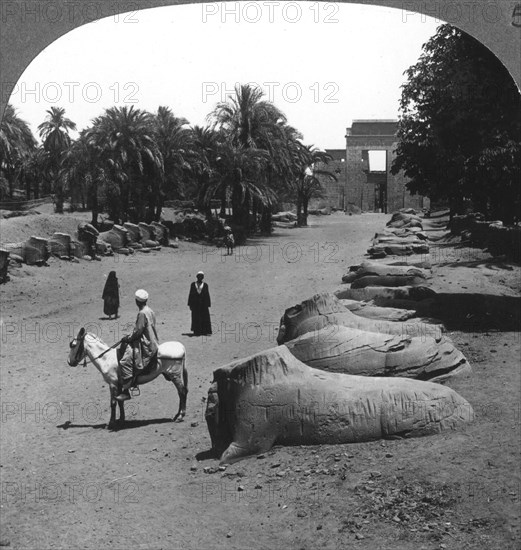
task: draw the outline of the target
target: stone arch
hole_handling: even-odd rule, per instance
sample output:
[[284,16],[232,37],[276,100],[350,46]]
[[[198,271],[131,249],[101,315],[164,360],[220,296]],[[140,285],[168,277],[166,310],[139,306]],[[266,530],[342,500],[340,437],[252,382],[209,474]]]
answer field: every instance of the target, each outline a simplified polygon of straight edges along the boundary
[[[147,0],[145,6],[134,0],[123,0],[113,3],[106,0],[96,0],[86,3],[61,0],[45,3],[35,0],[9,0],[0,4],[0,66],[1,80],[0,115],[2,116],[14,86],[26,68],[36,56],[55,40],[76,28],[101,18],[135,11],[139,9],[198,3],[202,4],[203,0]],[[492,2],[480,0],[429,0],[425,2],[417,0],[341,0],[339,2],[389,7],[401,10],[404,23],[414,17],[431,16],[455,25],[482,42],[503,62],[519,88],[521,87],[521,2],[498,0]]]

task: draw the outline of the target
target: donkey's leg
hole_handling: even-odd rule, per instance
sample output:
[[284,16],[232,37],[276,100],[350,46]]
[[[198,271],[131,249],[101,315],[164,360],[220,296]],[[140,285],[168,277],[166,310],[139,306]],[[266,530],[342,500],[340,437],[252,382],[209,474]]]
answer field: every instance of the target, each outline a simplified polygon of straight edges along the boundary
[[118,401],[119,409],[119,420],[120,422],[124,422],[125,420],[125,416],[124,401]]
[[183,393],[182,398],[180,395],[180,408],[182,415],[182,417],[184,417],[186,413],[187,398],[188,390],[188,374],[185,366],[185,362],[183,359]]
[[188,374],[183,361],[183,366],[182,377],[178,375],[174,376],[172,380],[176,387],[178,392],[179,400],[179,408],[177,413],[173,420],[183,420],[185,416],[186,412],[186,407],[188,388],[187,386],[188,382]]
[[106,427],[109,429],[113,429],[115,426],[116,420],[115,415],[116,417],[116,405],[117,401],[115,398],[118,393],[117,391],[117,387],[113,386],[110,386],[110,393],[111,401],[110,399],[111,414],[108,426]]

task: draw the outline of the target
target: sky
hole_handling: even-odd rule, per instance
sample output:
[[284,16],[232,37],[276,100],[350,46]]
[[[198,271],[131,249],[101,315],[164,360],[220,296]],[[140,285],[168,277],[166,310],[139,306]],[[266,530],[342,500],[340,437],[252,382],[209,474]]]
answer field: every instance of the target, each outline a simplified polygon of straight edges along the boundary
[[204,125],[206,117],[219,101],[224,101],[237,83],[256,83],[265,91],[266,97],[285,113],[289,123],[303,134],[305,143],[325,149],[344,149],[345,131],[354,119],[396,119],[404,71],[418,60],[422,46],[435,32],[440,22],[424,16],[384,7],[315,2],[260,2],[201,4],[148,9],[122,15],[110,16],[78,28],[57,40],[37,56],[21,77],[10,100],[21,117],[28,122],[35,133],[50,106],[65,107],[66,115],[82,129],[109,107],[126,105],[155,112],[160,104],[170,107],[175,115],[187,118],[191,124]]

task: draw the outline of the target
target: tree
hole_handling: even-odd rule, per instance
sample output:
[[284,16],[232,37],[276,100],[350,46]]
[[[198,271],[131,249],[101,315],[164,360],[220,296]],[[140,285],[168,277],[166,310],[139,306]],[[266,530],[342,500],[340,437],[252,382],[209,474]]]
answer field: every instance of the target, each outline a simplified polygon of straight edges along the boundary
[[97,227],[99,214],[101,206],[100,201],[100,195],[105,194],[110,185],[108,173],[109,167],[101,149],[96,143],[95,134],[91,127],[81,131],[79,137],[72,143],[63,160],[61,177],[71,194],[71,204],[75,197],[79,196],[84,206],[90,208],[92,212],[91,224]]
[[107,182],[107,197],[109,208],[109,214],[115,222],[138,221],[151,218],[154,214],[146,211],[147,205],[154,204],[154,195],[157,191],[158,183],[164,176],[164,167],[163,158],[157,144],[153,117],[145,111],[126,107],[106,109],[105,113],[93,121],[91,140],[101,153],[100,160],[106,168],[105,175]]
[[36,141],[27,123],[20,118],[11,104],[7,104],[4,115],[0,125],[0,174],[3,178],[2,195],[5,194],[12,198],[23,165],[36,149]]
[[47,111],[47,116],[44,122],[38,126],[39,133],[43,143],[43,147],[47,155],[47,176],[52,182],[55,195],[55,208],[57,213],[63,213],[64,194],[63,183],[60,177],[61,165],[64,155],[71,143],[71,138],[68,132],[76,130],[76,124],[69,119],[65,117],[65,109],[57,107],[52,107]]
[[212,218],[211,206],[211,202],[216,192],[221,200],[220,216],[224,218],[226,215],[226,205],[227,201],[226,190],[226,186],[218,186],[219,176],[217,165],[217,159],[219,156],[219,149],[224,138],[221,133],[208,126],[202,127],[196,125],[192,128],[193,144],[192,173],[197,183],[197,204],[199,209],[205,212],[208,221]]
[[193,136],[192,131],[188,126],[188,120],[181,117],[176,117],[168,107],[160,106],[152,120],[156,143],[164,163],[163,177],[155,180],[155,185],[150,196],[152,200],[150,207],[154,212],[155,219],[159,221],[164,195],[166,194],[174,198],[185,197],[189,190],[187,183],[194,159],[193,148]]
[[[238,85],[235,89],[235,96],[228,101],[219,103],[209,117],[213,129],[221,132],[225,139],[221,145],[226,150],[221,156],[227,166],[226,171],[233,166],[235,176],[231,178],[226,176],[227,185],[231,185],[232,203],[234,222],[244,226],[247,233],[250,228],[249,213],[251,207],[255,212],[257,205],[267,209],[276,195],[270,185],[274,183],[268,176],[266,169],[275,162],[274,147],[275,140],[282,138],[286,117],[275,105],[262,99],[264,95],[260,88],[248,85]],[[235,163],[239,160],[244,160],[249,165],[241,168]],[[239,178],[247,175],[249,179],[242,182]],[[256,183],[250,178],[253,173]],[[253,154],[245,153],[252,150]],[[261,157],[266,161],[261,163]]]
[[300,226],[307,226],[308,210],[309,200],[314,197],[318,197],[322,196],[323,188],[322,178],[333,181],[337,180],[336,176],[331,172],[324,168],[332,158],[331,155],[312,146],[306,146],[297,142],[297,158],[298,174],[294,181],[294,189],[296,194],[297,204],[297,224]]
[[40,197],[40,191],[45,191],[41,186],[47,172],[48,155],[43,148],[43,145],[38,147],[36,147],[22,158],[20,164],[20,181],[25,186],[26,198],[30,199],[32,195],[35,199]]
[[205,212],[209,213],[211,201],[216,196],[221,199],[221,216],[226,216],[226,200],[229,193],[231,200],[233,222],[245,229],[249,227],[249,200],[254,199],[265,205],[274,199],[275,193],[266,185],[263,173],[269,156],[267,152],[261,149],[250,148],[234,145],[220,132],[213,130],[209,130],[198,137],[198,143],[202,144],[201,137],[207,140],[204,149],[205,161],[202,165],[201,182],[199,201]]
[[448,199],[451,207],[451,214],[463,212],[464,198],[472,199],[474,206],[488,215],[508,222],[513,220],[521,205],[521,189],[518,183],[521,178],[521,103],[519,93],[507,70],[485,46],[464,32],[449,25],[442,25],[436,34],[423,46],[423,53],[417,63],[406,71],[407,81],[402,88],[397,154],[392,167],[392,174],[402,170],[410,180],[407,186],[411,192],[427,195],[433,200]]

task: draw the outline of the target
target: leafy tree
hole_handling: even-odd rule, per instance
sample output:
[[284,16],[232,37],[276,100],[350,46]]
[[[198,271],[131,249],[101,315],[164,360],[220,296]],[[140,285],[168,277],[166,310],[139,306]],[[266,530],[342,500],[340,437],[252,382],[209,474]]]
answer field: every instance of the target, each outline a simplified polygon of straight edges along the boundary
[[155,180],[154,188],[150,196],[152,200],[150,206],[154,211],[154,216],[157,221],[160,216],[163,200],[165,194],[174,198],[185,197],[191,190],[187,184],[191,179],[192,164],[195,160],[193,150],[193,132],[188,126],[188,120],[181,117],[176,117],[168,107],[160,106],[152,119],[157,147],[163,159],[164,166],[163,177]]
[[71,203],[78,194],[84,206],[90,208],[92,212],[91,224],[97,227],[98,217],[102,205],[99,198],[105,195],[110,186],[109,175],[109,166],[101,148],[96,144],[95,133],[91,127],[81,131],[79,136],[71,145],[64,158],[62,165],[62,178],[71,195]]
[[65,116],[65,109],[57,107],[52,107],[47,112],[46,120],[38,126],[39,133],[43,143],[43,148],[47,155],[47,162],[45,163],[47,176],[51,181],[55,195],[55,208],[57,213],[63,213],[64,193],[63,182],[60,176],[61,166],[63,158],[71,143],[71,138],[68,132],[76,130],[76,124]]
[[164,165],[162,155],[157,144],[153,117],[145,111],[126,107],[106,109],[105,113],[93,121],[91,137],[92,143],[101,153],[101,161],[106,168],[105,177],[108,183],[107,196],[109,207],[109,214],[116,222],[135,221],[152,218],[153,214],[149,210],[147,218],[146,206],[154,203],[159,183],[164,176]]
[[323,184],[321,178],[333,181],[338,180],[332,172],[325,169],[325,167],[332,159],[331,155],[312,146],[306,146],[298,143],[297,149],[298,167],[299,171],[293,183],[296,195],[297,209],[297,224],[300,226],[307,226],[308,210],[309,200],[314,197],[320,197],[323,193]]
[[410,180],[407,188],[412,192],[427,195],[434,200],[448,198],[452,213],[462,213],[465,199],[471,199],[476,208],[493,217],[511,222],[521,206],[521,188],[519,184],[521,177],[521,104],[519,92],[507,70],[485,46],[462,31],[449,25],[442,25],[436,34],[423,46],[423,53],[417,63],[406,71],[407,81],[402,88],[397,154],[392,167],[394,175],[401,169]]
[[[235,96],[228,101],[219,103],[209,117],[213,129],[221,133],[226,138],[221,143],[221,172],[227,174],[222,181],[231,186],[233,217],[235,223],[244,227],[247,232],[250,227],[249,212],[252,207],[254,211],[259,207],[266,209],[273,202],[276,195],[270,186],[273,182],[266,172],[266,167],[276,162],[274,143],[283,136],[283,130],[287,118],[275,105],[263,99],[264,94],[260,88],[248,85],[241,85],[235,87]],[[243,168],[237,165],[239,159],[247,163]],[[233,171],[234,176],[230,177],[229,169]],[[221,185],[220,192],[224,193]]]
[[20,118],[11,104],[7,104],[4,115],[0,125],[0,176],[2,176],[2,195],[7,195],[12,198],[14,190],[19,179],[23,165],[36,149],[36,141],[27,123]]
[[31,195],[35,198],[39,198],[41,190],[43,193],[45,190],[42,186],[42,184],[45,180],[45,176],[47,172],[48,156],[42,145],[35,148],[27,154],[22,157],[20,164],[20,182],[24,184],[26,192],[26,198],[30,199]]
[[193,144],[192,173],[197,183],[197,204],[199,209],[204,211],[208,220],[212,218],[211,202],[216,193],[221,201],[220,216],[226,218],[226,212],[227,198],[225,185],[218,185],[220,178],[217,166],[217,159],[219,156],[219,149],[225,137],[218,131],[208,126],[202,127],[196,125],[192,128]]

